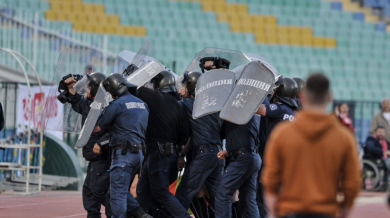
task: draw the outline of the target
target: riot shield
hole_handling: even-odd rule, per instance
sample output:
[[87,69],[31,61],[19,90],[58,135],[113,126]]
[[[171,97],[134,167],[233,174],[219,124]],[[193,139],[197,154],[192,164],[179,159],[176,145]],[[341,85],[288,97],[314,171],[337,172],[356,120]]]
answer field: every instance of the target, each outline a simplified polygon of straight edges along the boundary
[[102,111],[105,106],[106,102],[107,93],[104,88],[102,84],[100,84],[97,92],[93,102],[91,103],[89,112],[79,136],[74,149],[78,149],[84,147],[87,143],[90,137],[98,119],[101,114]]
[[195,96],[194,109],[192,115],[194,119],[196,119],[206,115],[220,111],[231,93],[233,89],[235,82],[235,73],[231,71],[227,70],[220,70],[211,70],[206,72],[198,79],[195,92]]
[[155,59],[156,55],[156,51],[152,44],[151,44],[149,40],[146,40],[144,44],[142,46],[138,51],[137,53],[132,52],[125,50],[121,51],[118,55],[122,60],[126,61],[129,65],[134,67],[133,70],[126,75],[123,75],[126,77],[137,70],[144,65],[151,61]]
[[86,67],[87,66],[98,72],[103,72],[103,57],[102,53],[94,50],[81,48],[66,48],[61,53],[58,59],[55,72],[51,83],[51,87],[48,96],[45,96],[45,105],[44,112],[41,119],[44,124],[44,129],[72,133],[80,133],[82,119],[80,114],[74,111],[66,96],[69,95],[66,84],[60,82],[65,75],[72,74],[79,74],[84,75]]
[[261,63],[266,67],[274,74],[275,80],[276,82],[277,80],[277,79],[280,75],[280,74],[271,62],[267,59],[259,55],[250,53],[246,53],[245,56],[246,56],[252,61],[257,61]]
[[[239,51],[208,47],[199,52],[194,58],[191,62],[190,64],[185,71],[190,72],[195,71],[202,72],[202,71],[199,65],[202,58],[210,57],[214,57],[223,58],[231,62],[230,63],[229,69],[233,69],[236,68],[241,65],[245,65],[250,62],[250,59],[241,52]],[[237,75],[235,76],[239,76],[241,75]]]
[[158,61],[154,60],[144,65],[139,69],[126,78],[127,81],[132,84],[137,86],[137,88],[139,88],[145,84],[157,75],[162,71],[163,67]]
[[247,123],[252,117],[269,92],[273,89],[275,81],[274,74],[266,67],[262,64],[256,61],[252,61],[245,67],[234,88],[228,99],[222,109],[220,113],[220,118],[236,124],[243,125]]

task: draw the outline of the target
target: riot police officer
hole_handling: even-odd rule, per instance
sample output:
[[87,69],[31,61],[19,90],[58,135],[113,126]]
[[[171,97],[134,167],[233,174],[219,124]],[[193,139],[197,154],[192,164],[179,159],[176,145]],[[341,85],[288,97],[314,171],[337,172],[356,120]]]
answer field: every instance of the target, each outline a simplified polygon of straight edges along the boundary
[[[217,155],[221,148],[221,141],[220,134],[223,121],[219,117],[219,113],[210,114],[197,119],[192,119],[192,114],[194,105],[195,89],[198,78],[203,74],[199,72],[186,72],[182,83],[186,86],[189,96],[180,102],[183,106],[190,128],[190,135],[193,157],[190,165],[187,166],[176,192],[176,196],[184,208],[188,209],[195,195],[201,188],[204,182],[205,183],[211,202],[209,202],[212,208],[215,208],[215,196],[222,176],[222,172],[224,164],[223,160],[218,159]],[[183,159],[183,163],[185,154],[181,152],[179,154],[179,159]]]
[[230,161],[224,173],[216,195],[215,218],[223,218],[230,217],[231,209],[231,200],[232,196],[236,190],[239,190],[239,197],[241,204],[243,215],[246,218],[254,218],[259,217],[259,212],[256,203],[256,191],[258,174],[261,164],[261,159],[258,153],[256,145],[256,140],[258,136],[258,132],[260,123],[260,117],[254,114],[250,121],[244,125],[239,125],[225,121],[223,129],[226,139],[226,150],[220,151],[217,156],[221,159],[227,157],[231,157]]
[[306,85],[304,80],[300,78],[296,77],[293,77],[295,78],[291,78],[297,83],[298,87],[298,93],[296,98],[295,99],[296,102],[298,106],[299,111],[301,109],[302,109],[301,103],[299,97],[300,92],[304,89]]
[[156,77],[152,79],[153,89],[142,87],[132,93],[145,102],[148,106],[150,111],[148,125],[146,132],[146,154],[137,188],[137,199],[143,209],[155,217],[164,210],[172,216],[176,218],[183,218],[190,217],[187,211],[169,191],[168,187],[169,176],[173,165],[177,163],[177,152],[176,148],[186,143],[188,139],[189,135],[188,125],[182,107],[177,101],[181,98],[177,93],[175,86],[175,78],[173,74],[167,71],[161,71]]
[[[130,215],[134,217],[140,217],[145,218],[152,217],[145,213],[138,203],[130,193],[129,190],[131,180],[137,169],[140,165],[142,160],[142,147],[145,142],[145,134],[147,127],[149,113],[147,105],[142,101],[128,92],[128,89],[135,88],[132,84],[129,84],[121,74],[111,74],[103,83],[105,90],[111,94],[114,100],[105,108],[93,132],[110,131],[112,136],[109,145],[112,150],[112,161],[110,169],[110,201],[113,217],[118,217],[122,218]],[[100,153],[101,148],[95,144],[94,153]]]
[[[83,157],[89,162],[87,170],[87,175],[84,182],[82,191],[83,203],[85,210],[87,210],[87,217],[101,217],[100,209],[102,204],[106,206],[106,215],[110,216],[111,212],[105,203],[105,196],[109,187],[109,176],[108,171],[110,166],[109,159],[109,149],[107,148],[102,149],[100,154],[95,154],[92,149],[96,143],[100,146],[108,144],[110,133],[105,131],[102,131],[98,133],[92,133],[86,145],[82,149]],[[68,88],[68,91],[66,97],[67,101],[70,102],[74,111],[82,115],[82,124],[84,124],[90,110],[90,105],[93,101],[94,97],[96,94],[100,83],[106,79],[106,75],[96,72],[86,76],[89,84],[85,84],[89,87],[90,92],[86,93],[87,97],[81,95],[76,92],[73,87],[75,85],[76,81],[75,77],[81,77],[74,75],[67,75],[62,79],[61,83],[66,84]]]
[[296,82],[291,78],[283,77],[280,82],[280,85],[276,88],[270,101],[270,105],[262,104],[259,108],[256,113],[262,116],[268,118],[267,127],[267,139],[275,126],[281,121],[286,120],[292,122],[295,120],[294,114],[298,107],[297,103],[294,99],[296,98],[298,91],[298,86]]

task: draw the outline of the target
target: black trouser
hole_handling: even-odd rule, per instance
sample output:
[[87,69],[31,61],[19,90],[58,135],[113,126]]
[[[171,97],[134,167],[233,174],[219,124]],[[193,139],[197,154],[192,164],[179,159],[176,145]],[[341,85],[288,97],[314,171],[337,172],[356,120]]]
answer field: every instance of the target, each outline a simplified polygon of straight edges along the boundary
[[[87,218],[100,218],[101,216],[100,209],[101,211],[101,205],[105,205],[106,194],[109,188],[109,172],[108,172],[110,165],[109,160],[103,161],[90,161],[88,167],[87,171],[87,175],[84,182],[82,193],[83,199],[83,204],[86,211],[87,209]],[[111,214],[111,213],[106,207],[106,214]]]

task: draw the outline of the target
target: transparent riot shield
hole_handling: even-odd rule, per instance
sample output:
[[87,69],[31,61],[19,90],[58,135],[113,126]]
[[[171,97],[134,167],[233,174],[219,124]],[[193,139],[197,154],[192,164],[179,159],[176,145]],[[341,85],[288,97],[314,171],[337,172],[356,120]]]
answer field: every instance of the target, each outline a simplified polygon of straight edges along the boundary
[[107,93],[102,84],[100,84],[97,92],[93,102],[92,102],[90,106],[90,110],[81,131],[75,146],[76,150],[77,149],[84,147],[87,143],[90,137],[97,122],[97,121],[101,114],[103,109],[104,109],[106,102]]
[[[185,71],[187,72],[191,72],[196,71],[201,72],[202,70],[200,66],[199,66],[201,58],[214,57],[219,58],[223,58],[229,61],[230,63],[229,69],[234,69],[242,65],[246,66],[245,65],[250,62],[250,59],[241,52],[239,51],[225,49],[215,48],[208,47],[199,52],[194,58],[191,62],[190,64]],[[241,75],[236,75],[237,77]]]
[[45,125],[44,128],[48,130],[60,131],[70,133],[80,133],[82,125],[82,118],[80,114],[73,110],[68,97],[70,93],[66,84],[61,82],[62,78],[70,74],[78,74],[82,76],[75,76],[76,79],[81,79],[86,72],[90,73],[92,67],[92,72],[104,72],[103,65],[103,57],[102,53],[95,50],[80,48],[66,48],[61,53],[58,59],[55,72],[54,72],[50,90],[48,96],[45,96],[45,105],[44,112],[42,115],[42,121]]
[[277,79],[280,75],[280,74],[277,70],[275,66],[267,59],[266,58],[259,55],[250,53],[246,53],[245,56],[246,56],[252,61],[257,61],[261,63],[266,67],[274,74],[275,80],[276,82],[277,80]]
[[[151,61],[153,61],[156,57],[156,51],[152,44],[151,44],[149,40],[146,40],[144,44],[142,46],[138,51],[137,53],[132,52],[125,50],[120,52],[118,55],[121,59],[128,63],[129,65],[126,70],[128,71],[124,72],[124,76],[127,77],[144,65]],[[131,70],[129,67],[131,66]]]

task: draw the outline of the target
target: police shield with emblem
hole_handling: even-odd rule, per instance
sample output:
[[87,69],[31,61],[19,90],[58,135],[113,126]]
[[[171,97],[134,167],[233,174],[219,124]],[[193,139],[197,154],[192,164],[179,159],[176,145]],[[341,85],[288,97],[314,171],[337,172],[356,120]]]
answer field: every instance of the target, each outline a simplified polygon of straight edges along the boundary
[[235,73],[231,71],[227,70],[212,70],[205,73],[199,78],[196,86],[194,107],[192,115],[194,119],[196,119],[206,115],[220,111],[228,98],[233,89],[235,82]]
[[100,85],[97,92],[93,102],[91,103],[89,112],[79,136],[79,137],[75,145],[76,150],[77,149],[81,148],[86,145],[90,137],[98,119],[107,103],[106,99],[108,95],[101,83]]
[[253,61],[246,65],[241,75],[238,80],[236,85],[222,109],[220,113],[220,118],[236,124],[243,125],[247,123],[252,117],[260,105],[264,100],[269,92],[273,89],[275,81],[274,74],[264,65],[256,61]]
[[[76,81],[81,79],[84,75],[79,75],[86,73],[86,65],[88,70],[94,72],[104,70],[102,58],[104,57],[102,53],[95,50],[80,48],[66,48],[61,53],[58,59],[55,72],[51,84],[52,86],[46,99],[44,111],[42,115],[42,123],[45,124],[44,129],[48,130],[59,131],[70,133],[80,133],[82,125],[82,115],[74,111],[70,102],[68,86],[64,82],[65,78],[73,77]],[[52,111],[57,111],[57,106],[60,104],[64,104],[63,111],[59,111],[60,114],[56,116],[52,116]]]

